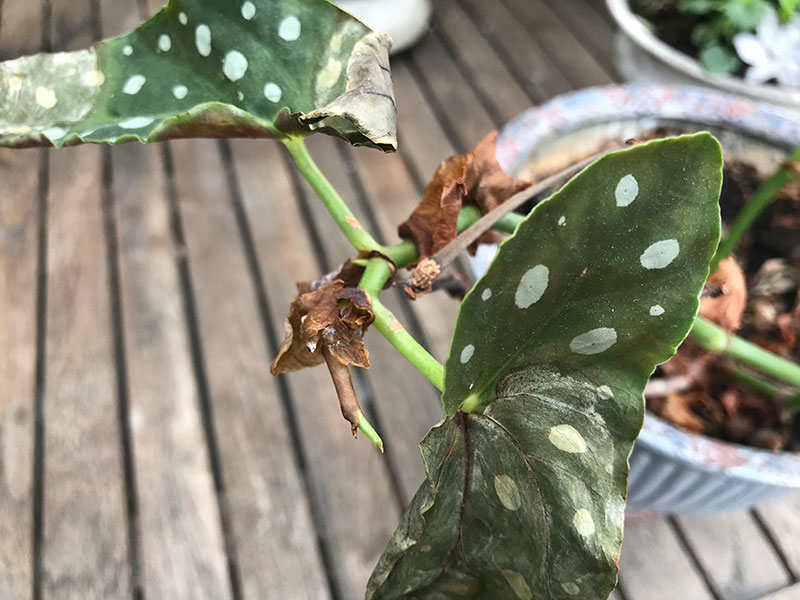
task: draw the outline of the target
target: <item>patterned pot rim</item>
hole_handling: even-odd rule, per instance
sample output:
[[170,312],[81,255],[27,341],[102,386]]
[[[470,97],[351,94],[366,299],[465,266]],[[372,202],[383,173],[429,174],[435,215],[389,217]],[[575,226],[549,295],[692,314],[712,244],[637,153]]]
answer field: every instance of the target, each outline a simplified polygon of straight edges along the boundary
[[[584,89],[559,96],[538,107],[529,109],[505,125],[498,139],[497,158],[505,170],[514,172],[537,147],[564,134],[606,122],[621,122],[649,118],[681,121],[737,130],[786,149],[800,145],[800,114],[792,110],[754,101],[720,91],[690,86],[629,84]],[[643,430],[637,442],[653,451],[702,471],[784,487],[800,487],[800,453],[773,452],[722,441],[680,429],[648,412]]]

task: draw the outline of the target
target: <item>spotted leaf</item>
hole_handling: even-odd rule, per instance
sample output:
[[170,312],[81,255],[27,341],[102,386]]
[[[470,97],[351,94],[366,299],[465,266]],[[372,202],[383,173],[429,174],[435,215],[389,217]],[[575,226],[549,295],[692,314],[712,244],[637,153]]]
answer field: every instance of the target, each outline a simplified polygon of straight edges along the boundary
[[391,150],[396,147],[394,102],[388,63],[389,37],[374,33],[326,0],[171,0],[168,5],[130,34],[100,42],[86,51],[28,56],[0,63],[0,146],[74,145],[86,142],[119,143],[134,140],[149,142],[182,137],[282,137],[319,131],[345,138],[353,143]]
[[668,359],[686,335],[697,312],[700,295],[718,239],[722,157],[717,141],[707,133],[645,144],[601,158],[550,198],[538,205],[500,249],[492,265],[462,303],[445,372],[444,408],[447,416],[421,443],[428,479],[419,490],[371,578],[366,596],[370,600],[520,599],[605,600],[615,585],[621,541],[629,455],[644,418],[643,388],[656,365]]

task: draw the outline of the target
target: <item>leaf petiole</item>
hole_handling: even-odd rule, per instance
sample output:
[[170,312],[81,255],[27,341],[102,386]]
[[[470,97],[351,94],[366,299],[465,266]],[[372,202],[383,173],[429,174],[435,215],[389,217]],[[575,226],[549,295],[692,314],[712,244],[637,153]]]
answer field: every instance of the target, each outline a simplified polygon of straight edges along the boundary
[[740,239],[747,231],[785,185],[789,183],[793,175],[788,165],[797,163],[800,159],[800,146],[798,146],[788,158],[785,165],[777,170],[765,181],[761,185],[751,197],[739,214],[722,241],[720,243],[711,265],[711,273],[715,271],[721,260],[728,257],[733,251]]
[[392,269],[386,261],[380,258],[372,258],[369,263],[358,286],[367,292],[370,298],[372,309],[375,319],[374,324],[376,328],[404,357],[439,389],[443,390],[444,367],[417,342],[390,311],[382,304],[378,298],[379,293],[388,279],[392,276]]
[[762,372],[793,386],[800,387],[800,366],[793,363],[756,345],[728,332],[724,329],[699,316],[695,321],[691,331],[692,337],[705,349],[715,353],[722,354],[738,360],[751,366]]
[[282,139],[282,143],[286,146],[292,158],[299,170],[315,191],[333,218],[339,228],[351,244],[359,251],[381,251],[381,246],[363,227],[335,189],[318,167],[309,153],[303,137],[296,136]]

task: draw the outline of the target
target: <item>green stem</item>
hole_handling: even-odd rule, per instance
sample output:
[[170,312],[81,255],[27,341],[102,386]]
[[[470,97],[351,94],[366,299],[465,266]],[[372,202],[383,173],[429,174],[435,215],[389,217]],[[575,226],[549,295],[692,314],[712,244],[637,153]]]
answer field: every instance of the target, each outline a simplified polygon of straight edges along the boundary
[[444,382],[444,367],[417,342],[399,322],[396,317],[374,296],[372,302],[372,309],[375,316],[374,325],[387,340],[418,370],[439,390],[443,390]]
[[373,427],[362,414],[358,424],[358,428],[380,451],[382,454],[384,451],[384,445],[382,439]]
[[391,267],[383,259],[375,258],[370,260],[359,284],[360,288],[365,290],[369,294],[375,319],[374,324],[376,328],[404,357],[440,390],[443,390],[443,366],[418,343],[399,322],[393,314],[379,301],[378,296],[385,283],[392,275]]
[[[459,233],[467,229],[476,222],[483,216],[479,208],[474,205],[467,205],[462,208],[458,216],[457,227]],[[513,233],[519,225],[527,216],[512,212],[504,216],[493,225],[493,228],[506,233]]]
[[[418,253],[415,244],[411,241],[407,240],[395,245],[382,248],[381,252],[393,261],[398,268],[404,267],[418,259]],[[459,233],[465,230],[481,218],[482,214],[477,206],[467,204],[460,212],[458,216],[457,229]],[[504,233],[513,233],[525,216],[517,213],[510,213],[495,223],[493,228]]]
[[359,251],[365,251],[382,250],[380,246],[369,233],[367,233],[337,192],[317,166],[307,149],[303,137],[289,137],[282,140],[299,170],[318,195],[335,221],[337,225],[351,244]]
[[709,351],[725,355],[743,362],[779,380],[796,387],[800,387],[800,366],[793,363],[735,335],[729,333],[722,328],[699,316],[695,321],[691,332],[694,339],[704,348]]
[[762,396],[785,404],[788,409],[793,412],[800,410],[800,393],[793,390],[782,387],[760,376],[749,369],[737,366],[733,366],[729,370],[730,375],[740,383],[750,388]]
[[[711,265],[711,273],[715,271],[720,262],[731,254],[741,238],[784,186],[791,180],[792,174],[784,168],[779,168],[759,187],[741,211],[720,244],[715,255]],[[800,161],[800,146],[788,157],[788,162]]]

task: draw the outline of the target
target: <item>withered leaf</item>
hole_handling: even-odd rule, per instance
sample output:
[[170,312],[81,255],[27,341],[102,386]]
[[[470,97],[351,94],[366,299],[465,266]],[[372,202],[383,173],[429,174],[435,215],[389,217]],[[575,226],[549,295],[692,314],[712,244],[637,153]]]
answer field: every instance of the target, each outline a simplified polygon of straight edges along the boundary
[[741,320],[747,301],[747,292],[744,274],[736,262],[731,256],[721,261],[717,269],[711,274],[706,283],[701,299],[699,314],[731,332],[738,330],[741,326]]
[[292,302],[286,325],[286,336],[270,369],[273,375],[294,371],[320,364],[325,360],[322,351],[324,345],[331,355],[343,365],[353,365],[363,368],[369,368],[369,354],[363,343],[363,334],[374,319],[369,299],[363,290],[345,287],[342,280],[337,279],[312,290],[308,284],[299,284],[300,293]]
[[488,213],[513,195],[531,186],[531,181],[517,179],[508,175],[501,167],[497,161],[496,156],[497,131],[493,131],[484,138],[472,151],[472,159],[467,165],[465,182],[467,189],[467,202],[476,204],[484,214]]
[[[417,246],[420,258],[430,257],[443,248],[456,237],[458,214],[463,205],[469,203],[477,205],[484,214],[514,195],[530,186],[531,182],[515,179],[504,172],[495,158],[497,131],[488,134],[473,150],[464,154],[451,156],[441,164],[426,188],[421,202],[411,215],[399,228],[399,237],[414,241]],[[490,234],[480,241],[493,241],[495,237]]]
[[439,166],[433,178],[426,188],[421,202],[408,219],[399,226],[398,232],[401,238],[411,240],[416,244],[420,258],[429,257],[448,244],[457,234],[457,218],[466,194],[466,186],[465,181],[467,164],[472,157],[471,153],[449,157]]

